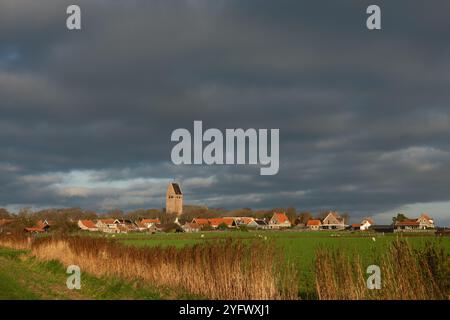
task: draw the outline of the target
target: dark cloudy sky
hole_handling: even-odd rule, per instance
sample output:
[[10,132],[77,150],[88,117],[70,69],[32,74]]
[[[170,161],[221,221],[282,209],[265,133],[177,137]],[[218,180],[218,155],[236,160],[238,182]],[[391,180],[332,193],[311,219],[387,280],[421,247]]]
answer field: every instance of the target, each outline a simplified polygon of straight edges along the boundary
[[[187,203],[229,208],[243,207],[264,208],[295,206],[298,210],[332,209],[349,212],[353,218],[372,215],[379,222],[388,222],[394,212],[403,211],[414,217],[426,210],[441,224],[450,225],[450,1],[349,1],[154,0],[150,1],[52,0],[1,0],[0,10],[0,205],[13,210],[26,206],[36,208],[77,206],[97,210],[161,207],[166,184],[174,178],[181,182]],[[178,127],[192,130],[193,120],[202,120],[205,128],[280,128],[280,172],[274,176],[260,176],[257,166],[176,166],[171,163],[171,132]],[[369,4],[379,4],[382,9],[382,31],[370,31],[365,28],[366,9]],[[79,4],[82,10],[82,31],[67,31],[65,24],[68,4]]]

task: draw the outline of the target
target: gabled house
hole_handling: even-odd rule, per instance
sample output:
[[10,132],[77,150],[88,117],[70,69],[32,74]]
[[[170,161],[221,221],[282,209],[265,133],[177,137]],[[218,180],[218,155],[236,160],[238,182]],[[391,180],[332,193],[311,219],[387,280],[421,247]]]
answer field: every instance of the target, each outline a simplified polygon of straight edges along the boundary
[[422,213],[420,217],[416,220],[419,222],[419,229],[434,229],[435,227],[434,221],[433,219],[429,217],[427,213]]
[[275,212],[272,217],[269,221],[269,227],[273,229],[287,228],[291,227],[291,223],[285,213],[279,213]]
[[92,231],[98,231],[98,228],[95,223],[91,220],[78,220],[78,226],[81,230]]
[[323,218],[322,225],[322,229],[336,229],[341,230],[345,229],[345,225],[344,220],[337,212],[330,211],[324,219]]
[[320,230],[322,223],[320,220],[316,219],[309,219],[306,225],[309,230],[311,230],[315,231]]

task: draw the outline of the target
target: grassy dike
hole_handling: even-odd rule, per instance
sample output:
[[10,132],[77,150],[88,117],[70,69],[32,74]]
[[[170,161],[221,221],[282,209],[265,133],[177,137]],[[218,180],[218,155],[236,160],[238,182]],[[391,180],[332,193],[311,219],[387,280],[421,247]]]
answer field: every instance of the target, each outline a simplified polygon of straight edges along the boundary
[[95,277],[86,273],[82,273],[81,279],[82,287],[80,290],[69,290],[66,286],[66,281],[67,277],[66,270],[60,262],[56,261],[41,262],[34,258],[29,256],[29,252],[25,250],[19,250],[0,247],[0,300],[10,300],[18,299],[22,300],[39,299],[93,299],[97,300],[122,299],[144,299],[148,300],[159,299],[196,299],[191,295],[187,295],[169,290],[156,289],[145,285],[137,281],[125,281],[118,278],[102,277]]

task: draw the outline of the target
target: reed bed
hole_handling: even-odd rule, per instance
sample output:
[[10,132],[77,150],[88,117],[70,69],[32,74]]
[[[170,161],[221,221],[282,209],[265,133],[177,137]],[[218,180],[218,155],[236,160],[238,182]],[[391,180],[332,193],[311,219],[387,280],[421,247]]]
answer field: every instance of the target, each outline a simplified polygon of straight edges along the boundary
[[[99,276],[119,277],[131,280],[140,279],[158,287],[166,287],[184,290],[192,294],[212,299],[294,299],[298,297],[297,276],[295,269],[286,264],[279,250],[273,245],[256,241],[249,244],[231,240],[221,241],[212,244],[189,246],[179,249],[172,247],[137,248],[125,246],[106,239],[83,237],[69,237],[47,237],[35,239],[31,245],[27,240],[15,241],[16,247],[23,246],[19,249],[30,248],[33,255],[43,260],[57,260],[66,265],[78,265],[82,271]],[[11,245],[13,241],[9,241],[7,245]],[[2,246],[7,244],[1,241]]]
[[23,233],[14,233],[16,234],[4,235],[0,236],[0,246],[2,246],[14,249],[21,250],[25,250],[30,249],[34,239],[32,237],[28,236],[24,236]]
[[[138,280],[157,287],[175,289],[209,299],[299,299],[299,283],[306,283],[299,276],[298,267],[286,260],[278,246],[271,242],[259,240],[244,244],[240,241],[229,239],[180,248],[170,247],[146,247],[142,248],[122,245],[111,239],[76,236],[67,236],[27,237],[22,234],[0,237],[0,246],[30,250],[31,254],[42,260],[57,260],[66,265],[78,265],[82,271],[98,276],[119,277],[130,281]],[[436,241],[432,241],[414,250],[407,241],[398,239],[393,241],[382,255],[377,254],[375,258],[381,271],[381,289],[368,289],[366,283],[369,276],[366,272],[367,266],[358,254],[342,248],[317,247],[315,254],[315,288],[305,288],[316,292],[315,297],[325,300],[405,299],[409,300],[448,299],[450,291],[450,254]]]
[[326,248],[322,247],[316,250],[316,288],[319,299],[330,300],[380,299],[387,300],[412,300],[447,299],[449,291],[450,273],[449,255],[443,249],[435,243],[429,243],[420,249],[414,249],[404,240],[394,240],[385,255],[381,257],[379,266],[381,271],[381,289],[368,289],[366,283],[369,275],[365,273],[367,266],[363,265],[358,255],[349,255],[335,249]]

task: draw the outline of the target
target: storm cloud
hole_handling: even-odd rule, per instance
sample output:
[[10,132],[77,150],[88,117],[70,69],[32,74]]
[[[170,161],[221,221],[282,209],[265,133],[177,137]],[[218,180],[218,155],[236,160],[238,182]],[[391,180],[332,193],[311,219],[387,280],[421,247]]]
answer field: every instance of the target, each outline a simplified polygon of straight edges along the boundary
[[[174,178],[182,183],[187,203],[227,208],[246,207],[256,208],[295,207],[299,210],[331,209],[349,212],[353,219],[372,215],[387,223],[389,213],[407,209],[407,215],[417,216],[423,207],[442,224],[450,224],[450,44],[449,1],[436,1],[425,6],[421,1],[377,1],[382,10],[382,31],[368,31],[365,25],[367,1],[249,1],[229,0],[75,1],[82,9],[82,31],[68,31],[65,25],[66,9],[73,1],[3,0],[0,5],[0,205],[10,208],[31,207],[79,207],[98,210],[162,207],[166,184]],[[205,128],[280,128],[280,170],[276,176],[260,176],[258,166],[174,166],[170,160],[171,132],[178,128],[192,129],[194,120],[202,120]]]

